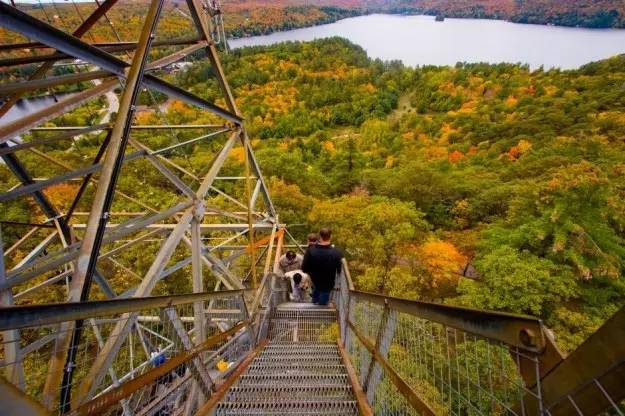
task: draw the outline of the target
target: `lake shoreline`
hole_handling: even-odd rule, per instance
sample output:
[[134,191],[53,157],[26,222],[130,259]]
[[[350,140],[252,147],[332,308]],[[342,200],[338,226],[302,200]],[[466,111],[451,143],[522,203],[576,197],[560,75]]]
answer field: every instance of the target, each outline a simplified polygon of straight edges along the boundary
[[229,40],[230,48],[268,45],[290,41],[306,41],[337,36],[342,37],[363,48],[371,58],[386,61],[400,60],[405,66],[453,66],[459,63],[481,63],[496,64],[503,63],[528,65],[530,69],[577,69],[585,64],[625,53],[625,29],[590,29],[515,23],[501,20],[485,19],[466,19],[448,18],[441,22],[428,15],[369,14],[339,20],[333,23],[290,30],[254,37]]
[[270,34],[292,30],[309,28],[333,23],[350,18],[379,14],[397,16],[427,16],[435,18],[443,17],[442,23],[446,19],[481,20],[488,20],[506,22],[513,24],[542,26],[564,28],[574,28],[596,30],[608,30],[612,29],[621,30],[625,30],[625,26],[597,26],[559,24],[547,21],[539,21],[515,20],[514,17],[503,17],[496,15],[474,15],[452,14],[440,13],[430,10],[424,10],[421,12],[414,9],[407,11],[400,9],[382,10],[384,9],[365,9],[367,10],[338,8],[347,14],[342,17],[336,18],[331,18],[324,21],[312,22],[312,24],[305,24],[286,29],[278,28],[268,28],[260,34],[247,34],[243,36],[237,36],[229,35],[229,40],[236,40],[259,36],[265,36]]

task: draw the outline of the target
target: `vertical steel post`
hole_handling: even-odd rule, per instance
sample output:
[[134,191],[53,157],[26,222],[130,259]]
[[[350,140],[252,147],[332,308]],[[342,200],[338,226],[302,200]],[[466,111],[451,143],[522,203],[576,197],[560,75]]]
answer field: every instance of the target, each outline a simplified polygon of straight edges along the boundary
[[245,189],[247,204],[248,237],[251,258],[250,262],[252,282],[252,287],[254,288],[258,287],[255,256],[256,253],[253,222],[253,204],[251,179],[250,162],[247,148],[249,139],[246,133],[242,131],[241,134],[241,140],[244,152],[245,168],[245,173],[246,177],[245,184]]
[[[19,390],[24,390],[24,374],[21,349],[19,343],[20,337],[19,330],[7,330],[2,333],[4,348],[5,374],[5,378],[16,386]],[[0,231],[0,284],[5,283],[7,279],[4,258],[3,242],[1,228]],[[13,306],[14,302],[11,288],[0,291],[0,306],[4,307]]]
[[[191,239],[193,292],[198,293],[203,292],[202,257],[202,248],[200,224],[204,215],[204,206],[202,201],[196,201],[194,207],[193,218],[191,221]],[[198,345],[206,339],[206,328],[205,321],[204,302],[200,301],[193,304],[195,345]],[[203,402],[205,398],[201,388],[196,381],[194,381],[191,390],[190,396],[185,407],[184,415],[190,414],[195,407],[195,401],[199,404]]]
[[[134,57],[126,79],[126,83],[121,100],[117,119],[111,133],[109,146],[103,164],[87,225],[87,229],[82,241],[72,279],[68,301],[86,301],[88,297],[102,241],[114,195],[115,186],[122,166],[134,113],[134,105],[139,93],[150,46],[162,7],[163,0],[152,0],[142,30]],[[61,347],[51,359],[51,368],[46,381],[45,390],[49,396],[59,381],[61,354],[67,353],[62,379],[60,404],[62,413],[70,412],[71,388],[76,348],[80,342],[82,321],[77,321],[75,325],[69,324],[66,332],[61,332],[57,345]]]

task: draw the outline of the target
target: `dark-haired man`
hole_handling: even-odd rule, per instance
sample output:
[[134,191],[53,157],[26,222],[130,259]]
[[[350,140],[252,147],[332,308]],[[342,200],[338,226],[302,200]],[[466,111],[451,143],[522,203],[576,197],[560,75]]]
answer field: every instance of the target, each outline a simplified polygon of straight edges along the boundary
[[302,263],[303,259],[301,254],[298,254],[291,250],[288,250],[285,254],[280,257],[279,262],[279,268],[283,275],[288,272],[295,270],[300,270],[302,267]]
[[331,232],[330,228],[325,227],[320,230],[319,235],[320,239],[318,243],[309,247],[305,254],[302,266],[302,270],[310,276],[314,287],[312,298],[313,303],[327,306],[331,291],[334,287],[336,275],[340,272],[342,255],[331,243]]

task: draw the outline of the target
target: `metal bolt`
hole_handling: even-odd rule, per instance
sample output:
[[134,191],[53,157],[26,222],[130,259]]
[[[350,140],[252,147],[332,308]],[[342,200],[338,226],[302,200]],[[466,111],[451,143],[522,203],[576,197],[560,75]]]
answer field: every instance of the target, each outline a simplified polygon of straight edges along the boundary
[[526,346],[531,347],[535,347],[536,345],[536,334],[531,330],[525,328],[520,331],[519,336],[521,343]]

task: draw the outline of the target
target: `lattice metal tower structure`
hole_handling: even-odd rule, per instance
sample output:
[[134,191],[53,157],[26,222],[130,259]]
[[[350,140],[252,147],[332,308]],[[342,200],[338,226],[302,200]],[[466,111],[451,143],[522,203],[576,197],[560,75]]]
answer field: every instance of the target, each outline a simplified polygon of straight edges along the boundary
[[[165,5],[163,0],[136,3],[134,7],[143,7],[143,20],[138,41],[121,39],[118,31],[125,23],[109,18],[119,1],[105,0],[88,8],[82,3],[47,4],[46,8],[0,3],[0,27],[25,38],[24,42],[1,45],[3,81],[0,87],[0,153],[5,173],[0,196],[0,218],[4,243],[0,263],[1,306],[47,302],[68,303],[105,299],[138,298],[175,292],[178,285],[185,292],[253,288],[259,276],[270,268],[273,243],[282,244],[282,229],[218,54],[219,43],[227,49],[219,3],[194,0],[174,5],[189,21],[195,32],[171,39],[160,35],[159,26]],[[115,378],[110,369],[129,337],[144,337],[134,315],[123,315],[101,340],[101,353],[85,368],[80,386],[74,386],[76,356],[87,321],[79,320],[65,322],[49,334],[36,336],[23,330],[4,331],[5,378],[26,390],[24,355],[55,345],[45,367],[39,374],[45,406],[67,412],[72,401],[89,399],[107,376]],[[210,62],[209,80],[219,86],[220,96],[210,100],[176,85],[170,67],[194,54]],[[164,114],[165,99],[192,109],[204,123],[189,125]],[[25,113],[15,112],[23,103],[51,92],[58,93],[48,105]],[[207,337],[199,306],[194,309],[196,340]],[[109,31],[114,41],[98,39],[91,33],[96,28]],[[81,20],[77,27],[70,27],[69,7]],[[90,115],[67,121],[66,115],[86,110]],[[108,108],[103,111],[98,106],[104,101]]]

